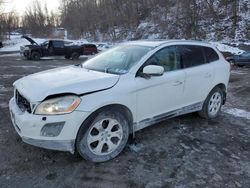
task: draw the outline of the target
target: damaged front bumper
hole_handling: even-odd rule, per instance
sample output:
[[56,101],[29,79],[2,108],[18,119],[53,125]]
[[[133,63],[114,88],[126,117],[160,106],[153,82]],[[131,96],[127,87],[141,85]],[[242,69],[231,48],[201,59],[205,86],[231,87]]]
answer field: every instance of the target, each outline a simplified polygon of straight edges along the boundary
[[75,111],[69,114],[61,115],[49,116],[37,115],[30,113],[26,112],[22,112],[16,104],[15,100],[16,99],[12,98],[9,103],[9,108],[11,116],[12,123],[16,131],[25,143],[39,147],[47,149],[62,151],[68,151],[74,154],[75,146],[75,140],[79,129],[81,125],[84,120],[89,114],[86,112]]
[[30,138],[22,137],[22,141],[28,144],[39,147],[52,150],[64,151],[68,151],[72,153],[73,155],[74,151],[74,148],[75,140],[59,140],[61,141],[55,140],[42,140],[34,139]]

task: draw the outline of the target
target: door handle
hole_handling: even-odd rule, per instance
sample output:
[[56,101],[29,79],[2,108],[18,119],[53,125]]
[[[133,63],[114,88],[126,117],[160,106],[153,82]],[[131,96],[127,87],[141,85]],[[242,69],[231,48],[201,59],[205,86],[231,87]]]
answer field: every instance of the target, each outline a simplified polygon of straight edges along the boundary
[[183,84],[183,82],[179,81],[175,81],[173,84],[173,86],[177,86]]

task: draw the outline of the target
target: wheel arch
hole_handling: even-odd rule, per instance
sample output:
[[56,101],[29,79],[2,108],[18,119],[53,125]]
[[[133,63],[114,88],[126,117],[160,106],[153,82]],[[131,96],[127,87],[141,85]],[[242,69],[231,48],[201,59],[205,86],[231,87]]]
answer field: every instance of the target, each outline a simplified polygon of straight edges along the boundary
[[[101,112],[105,110],[109,110],[111,109],[115,111],[119,111],[126,116],[126,118],[130,121],[128,122],[129,126],[129,134],[133,133],[133,116],[131,111],[127,106],[120,104],[110,104],[99,108],[92,112],[82,123],[77,132],[75,141],[74,146],[75,150],[74,148],[75,151],[77,146],[77,141],[79,137],[79,135],[82,129],[81,128],[81,127],[94,120],[95,117]],[[86,131],[86,129],[83,130]],[[87,127],[86,125],[85,127]]]
[[223,93],[223,105],[224,105],[226,101],[227,89],[226,85],[224,83],[220,83],[218,84],[211,89],[209,93],[214,89],[217,87],[221,89]]
[[119,112],[124,115],[125,115],[126,119],[128,119],[129,129],[129,133],[132,133],[133,131],[133,115],[131,111],[127,106],[120,104],[110,104],[101,107],[93,111],[82,123],[77,132],[77,138],[82,125],[83,127],[85,123],[86,124],[94,120],[95,117],[101,112],[105,110],[112,110],[118,112]]

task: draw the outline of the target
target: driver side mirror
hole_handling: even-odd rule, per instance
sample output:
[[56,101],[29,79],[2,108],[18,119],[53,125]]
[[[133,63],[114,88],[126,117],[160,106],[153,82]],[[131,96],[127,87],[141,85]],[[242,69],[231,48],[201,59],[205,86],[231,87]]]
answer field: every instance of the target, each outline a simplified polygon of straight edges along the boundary
[[157,65],[148,65],[147,67],[146,65],[143,69],[143,74],[145,74],[151,76],[162,76],[164,72],[164,67]]

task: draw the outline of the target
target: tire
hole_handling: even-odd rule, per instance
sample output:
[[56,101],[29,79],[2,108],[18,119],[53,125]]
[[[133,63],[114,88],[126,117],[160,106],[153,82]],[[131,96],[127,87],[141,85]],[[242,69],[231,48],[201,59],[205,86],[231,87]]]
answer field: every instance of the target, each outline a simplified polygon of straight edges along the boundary
[[208,119],[212,119],[217,117],[221,109],[223,102],[223,92],[219,87],[215,87],[209,94],[204,103],[201,111],[198,112],[201,117]]
[[80,56],[80,54],[76,52],[73,52],[71,56],[72,58],[72,60],[78,60]]
[[31,57],[32,60],[36,60],[36,61],[40,60],[40,53],[36,52],[32,52]]
[[65,55],[65,57],[64,55],[65,59],[70,59],[70,55]]
[[76,148],[79,154],[85,159],[92,162],[104,162],[112,159],[119,155],[126,145],[128,140],[129,132],[129,125],[126,119],[121,113],[110,110],[105,110],[87,119],[82,125],[78,133],[76,141]]

